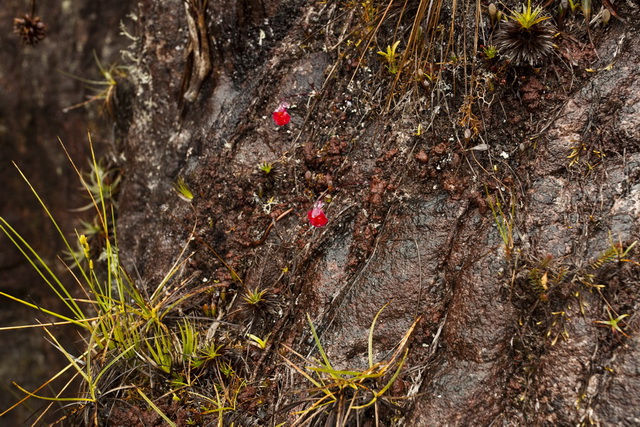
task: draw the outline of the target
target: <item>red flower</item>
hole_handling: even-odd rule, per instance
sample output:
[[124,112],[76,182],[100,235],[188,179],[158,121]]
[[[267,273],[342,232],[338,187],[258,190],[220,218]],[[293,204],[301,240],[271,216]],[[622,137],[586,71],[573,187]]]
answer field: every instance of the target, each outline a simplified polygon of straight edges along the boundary
[[287,110],[290,105],[286,102],[282,102],[276,109],[273,113],[273,119],[275,123],[279,126],[284,126],[290,122],[291,117]]
[[323,201],[317,201],[314,205],[313,209],[309,211],[307,215],[309,220],[310,224],[315,227],[321,227],[325,226],[328,222],[328,220],[323,210]]

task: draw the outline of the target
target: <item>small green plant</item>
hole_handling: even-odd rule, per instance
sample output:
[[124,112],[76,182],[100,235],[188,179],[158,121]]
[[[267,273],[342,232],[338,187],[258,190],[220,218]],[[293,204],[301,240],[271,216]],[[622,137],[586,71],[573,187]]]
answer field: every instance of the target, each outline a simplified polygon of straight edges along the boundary
[[173,186],[179,197],[184,200],[188,202],[192,201],[194,197],[193,193],[186,183],[184,177],[180,176]]
[[[0,217],[0,229],[17,248],[49,287],[65,305],[69,314],[54,311],[3,292],[0,295],[58,320],[31,326],[43,328],[50,342],[67,358],[68,365],[37,389],[30,391],[16,385],[27,396],[3,412],[1,416],[31,398],[68,403],[73,412],[85,411],[92,425],[101,425],[100,410],[105,395],[112,400],[117,397],[146,404],[166,420],[166,416],[143,392],[142,388],[115,384],[123,370],[127,371],[127,381],[137,380],[147,384],[151,375],[166,376],[173,374],[188,379],[185,392],[189,399],[197,398],[197,380],[201,373],[191,376],[191,370],[198,369],[211,362],[214,373],[219,369],[223,346],[202,333],[209,327],[187,318],[181,323],[168,321],[169,313],[175,313],[191,298],[223,286],[216,281],[193,288],[189,279],[181,279],[179,272],[191,255],[185,255],[190,243],[186,243],[175,263],[158,283],[147,291],[140,290],[120,264],[114,217],[114,204],[109,202],[110,190],[104,184],[104,175],[91,146],[93,178],[84,176],[66,153],[96,211],[95,225],[99,230],[101,252],[95,256],[92,241],[84,234],[77,232],[77,250],[72,250],[72,243],[67,238],[34,188],[22,172],[18,170],[56,229],[71,258],[66,264],[77,291],[72,290],[13,227],[5,219]],[[77,327],[83,340],[84,349],[81,354],[65,349],[48,327],[59,324],[71,324]],[[71,373],[74,377],[52,398],[39,392],[56,379]],[[80,378],[81,392],[74,397],[62,397],[74,378]],[[218,384],[236,397],[243,380],[235,378],[232,384]],[[36,419],[34,424],[39,424],[50,405]],[[25,326],[9,326],[0,330],[17,329]],[[168,393],[176,395],[180,390],[172,389]],[[218,418],[222,424],[222,406]],[[218,375],[223,381],[229,378]]]
[[554,28],[549,22],[550,17],[545,15],[541,6],[531,8],[531,0],[528,0],[527,6],[523,5],[521,12],[513,11],[506,22],[501,23],[500,28],[496,35],[496,45],[499,50],[517,64],[525,64],[534,65],[546,57],[553,48]]
[[274,164],[269,162],[263,162],[259,165],[259,169],[267,175],[268,175],[272,172]]
[[255,335],[251,334],[247,334],[247,337],[253,341],[251,343],[255,345],[259,348],[263,350],[266,348],[268,340],[270,334],[269,334],[263,339]]
[[362,18],[365,23],[371,23],[374,19],[377,14],[377,8],[375,0],[365,0],[360,3],[362,10]]
[[153,335],[144,340],[147,352],[142,353],[144,358],[153,366],[157,369],[167,374],[171,373],[171,371],[173,364],[173,351],[174,347],[170,336],[167,335],[166,332],[156,330]]
[[374,406],[377,426],[378,402],[384,400],[393,405],[394,399],[386,394],[398,377],[405,363],[408,354],[407,343],[420,318],[416,319],[406,332],[392,355],[386,360],[374,362],[373,349],[373,334],[376,322],[385,305],[375,316],[370,327],[368,338],[368,368],[361,370],[340,370],[335,368],[329,359],[322,345],[313,323],[307,314],[307,318],[314,341],[322,360],[306,358],[285,345],[287,350],[299,358],[308,366],[304,368],[283,356],[286,363],[310,382],[313,386],[309,391],[311,397],[304,400],[311,403],[304,409],[297,412],[300,417],[293,425],[306,425],[309,420],[323,416],[333,420],[332,425],[341,426],[346,426],[355,412]]
[[527,273],[530,288],[539,298],[543,302],[548,302],[550,293],[566,279],[569,272],[566,268],[560,267],[556,268],[552,266],[553,257],[548,255],[529,269],[528,274]]
[[498,51],[495,45],[490,45],[483,48],[483,53],[486,58],[490,60],[496,58]]
[[581,6],[580,1],[568,0],[569,8],[573,15]]
[[265,302],[265,296],[269,290],[265,289],[261,290],[257,287],[253,289],[248,288],[245,295],[243,296],[243,300],[248,304],[254,306],[258,305]]
[[551,18],[544,15],[543,12],[543,8],[539,6],[534,9],[531,8],[531,0],[529,0],[526,6],[522,5],[522,12],[514,11],[510,18],[518,22],[521,28],[526,29],[531,29],[534,25]]
[[100,200],[101,197],[110,202],[114,199],[122,177],[117,169],[109,168],[104,165],[104,161],[99,161],[95,162],[91,160],[88,165],[90,169],[87,173],[83,173],[81,179],[82,185],[87,191],[91,197],[92,202],[83,207],[78,209],[80,211],[94,208],[93,200]]
[[398,73],[399,69],[398,58],[399,54],[396,51],[400,41],[396,41],[392,46],[387,46],[386,51],[377,51],[378,55],[382,56],[382,57],[386,63],[386,66],[389,72],[394,75]]
[[511,208],[507,215],[503,210],[501,202],[495,199],[488,194],[488,189],[487,192],[487,198],[495,223],[501,238],[502,238],[504,244],[507,257],[510,257],[514,247],[513,233],[515,213],[515,207],[514,203],[511,203]]
[[606,264],[613,261],[622,262],[634,262],[627,258],[630,251],[634,248],[638,241],[635,241],[625,248],[624,247],[621,242],[613,242],[610,235],[610,244],[608,248],[595,260],[590,265],[593,270],[597,270]]
[[199,358],[197,364],[199,366],[206,363],[213,361],[222,356],[223,344],[217,344],[212,340],[205,340],[205,342],[200,345],[198,353]]
[[115,114],[115,96],[119,79],[124,79],[127,75],[127,67],[121,66],[115,64],[111,65],[108,69],[104,67],[94,51],[94,57],[100,73],[104,79],[100,80],[94,80],[86,79],[64,72],[63,73],[86,84],[90,90],[94,92],[93,96],[89,96],[87,100],[64,109],[65,112],[78,108],[97,101],[103,101],[103,109],[113,118]]
[[199,357],[198,353],[200,345],[200,335],[196,325],[187,319],[184,319],[179,325],[179,338],[177,347],[182,355],[182,362],[192,367],[197,368],[201,366],[203,362]]
[[617,332],[623,335],[628,338],[629,337],[622,329],[619,324],[624,318],[629,317],[629,314],[623,314],[618,316],[614,319],[611,313],[611,311],[607,306],[607,313],[610,320],[604,321],[594,321],[598,324],[610,328],[611,332],[615,334]]

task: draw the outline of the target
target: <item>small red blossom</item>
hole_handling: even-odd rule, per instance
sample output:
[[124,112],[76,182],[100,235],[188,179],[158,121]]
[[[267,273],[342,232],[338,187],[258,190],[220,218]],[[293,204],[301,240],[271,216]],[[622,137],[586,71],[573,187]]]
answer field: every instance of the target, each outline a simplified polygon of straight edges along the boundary
[[328,222],[328,220],[323,210],[324,203],[321,201],[317,201],[314,205],[313,209],[309,211],[307,215],[309,220],[310,224],[315,227],[321,227],[325,226]]
[[290,104],[286,102],[282,102],[276,109],[273,113],[273,119],[277,126],[284,126],[290,122],[291,117],[287,110],[290,106]]

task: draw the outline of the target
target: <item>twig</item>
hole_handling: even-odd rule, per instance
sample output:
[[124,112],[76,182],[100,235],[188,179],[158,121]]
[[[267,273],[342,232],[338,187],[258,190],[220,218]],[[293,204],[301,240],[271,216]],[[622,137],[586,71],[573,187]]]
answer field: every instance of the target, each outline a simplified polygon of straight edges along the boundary
[[189,35],[188,59],[183,80],[183,89],[188,83],[188,88],[183,96],[184,100],[191,103],[195,101],[198,95],[201,86],[204,80],[211,71],[212,64],[210,48],[206,22],[206,11],[208,0],[185,0],[185,6]]

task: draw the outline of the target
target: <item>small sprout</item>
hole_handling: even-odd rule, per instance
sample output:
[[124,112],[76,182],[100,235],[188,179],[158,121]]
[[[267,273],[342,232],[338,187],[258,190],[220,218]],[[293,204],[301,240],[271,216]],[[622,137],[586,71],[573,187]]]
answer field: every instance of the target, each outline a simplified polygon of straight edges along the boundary
[[[579,1],[568,0],[567,3],[572,14],[575,14],[576,10],[581,6]],[[564,3],[565,0],[563,0]]]
[[108,68],[104,67],[98,58],[94,51],[94,57],[99,71],[102,76],[102,80],[94,80],[81,78],[65,72],[62,73],[86,84],[89,89],[94,92],[94,95],[88,97],[87,100],[63,109],[65,113],[69,111],[89,104],[95,101],[103,100],[102,109],[108,113],[110,117],[115,117],[115,99],[118,83],[118,79],[124,79],[127,75],[127,67],[113,64]]
[[187,202],[191,202],[194,196],[192,192],[189,188],[185,182],[184,177],[180,176],[173,186],[179,197]]
[[310,224],[315,227],[322,227],[324,226],[329,222],[324,212],[323,207],[324,203],[319,199],[314,205],[313,209],[309,211],[307,215],[309,220]]
[[265,289],[261,290],[257,287],[253,289],[247,289],[246,293],[243,297],[243,299],[247,304],[255,306],[265,301],[265,295],[268,291]]
[[396,50],[400,42],[401,41],[397,41],[391,46],[387,46],[386,51],[378,51],[377,53],[383,57],[387,64],[387,68],[390,73],[394,75],[398,73],[399,69],[397,61],[398,53],[397,55]]
[[206,303],[200,307],[203,314],[208,317],[214,317],[217,313],[217,308],[215,304],[210,305]]
[[82,174],[82,182],[84,187],[90,194],[91,201],[86,205],[76,209],[78,211],[86,211],[95,207],[94,200],[100,200],[101,198],[108,200],[114,196],[118,188],[121,178],[116,169],[109,169],[103,165],[103,161],[97,162],[90,161],[89,165],[90,171]]
[[247,337],[251,339],[252,340],[251,344],[255,345],[261,349],[264,350],[266,347],[270,334],[269,334],[263,339],[255,335],[251,334],[247,334]]
[[602,12],[602,18],[601,22],[604,27],[608,26],[609,23],[611,18],[611,13],[606,7]]
[[490,45],[483,48],[483,54],[484,54],[486,58],[490,60],[496,58],[498,51],[495,45]]
[[81,227],[80,228],[80,234],[84,234],[84,235],[89,237],[93,237],[97,235],[102,231],[103,231],[99,224],[97,223],[98,217],[94,217],[94,222],[83,221],[85,220],[80,220]]
[[271,173],[273,169],[273,163],[267,162],[263,162],[259,165],[259,169],[267,175]]
[[198,361],[198,365],[200,366],[207,362],[211,361],[218,357],[222,355],[222,351],[225,346],[221,344],[217,345],[215,343],[212,339],[211,341],[201,346],[198,353],[199,358]]
[[628,338],[629,336],[625,333],[623,331],[619,325],[619,322],[623,319],[630,316],[627,314],[623,314],[614,319],[612,315],[611,316],[611,312],[607,307],[607,312],[609,319],[608,321],[595,321],[595,323],[602,325],[606,327],[610,327],[611,331],[615,334],[617,331],[623,335]]
[[287,102],[281,102],[275,110],[272,115],[274,122],[279,126],[283,126],[289,123],[292,118],[288,112],[288,108],[290,108],[290,104]]
[[492,25],[494,26],[498,24],[501,20],[503,16],[502,12],[499,11],[496,6],[495,3],[491,3],[488,7],[488,12],[490,19]]

